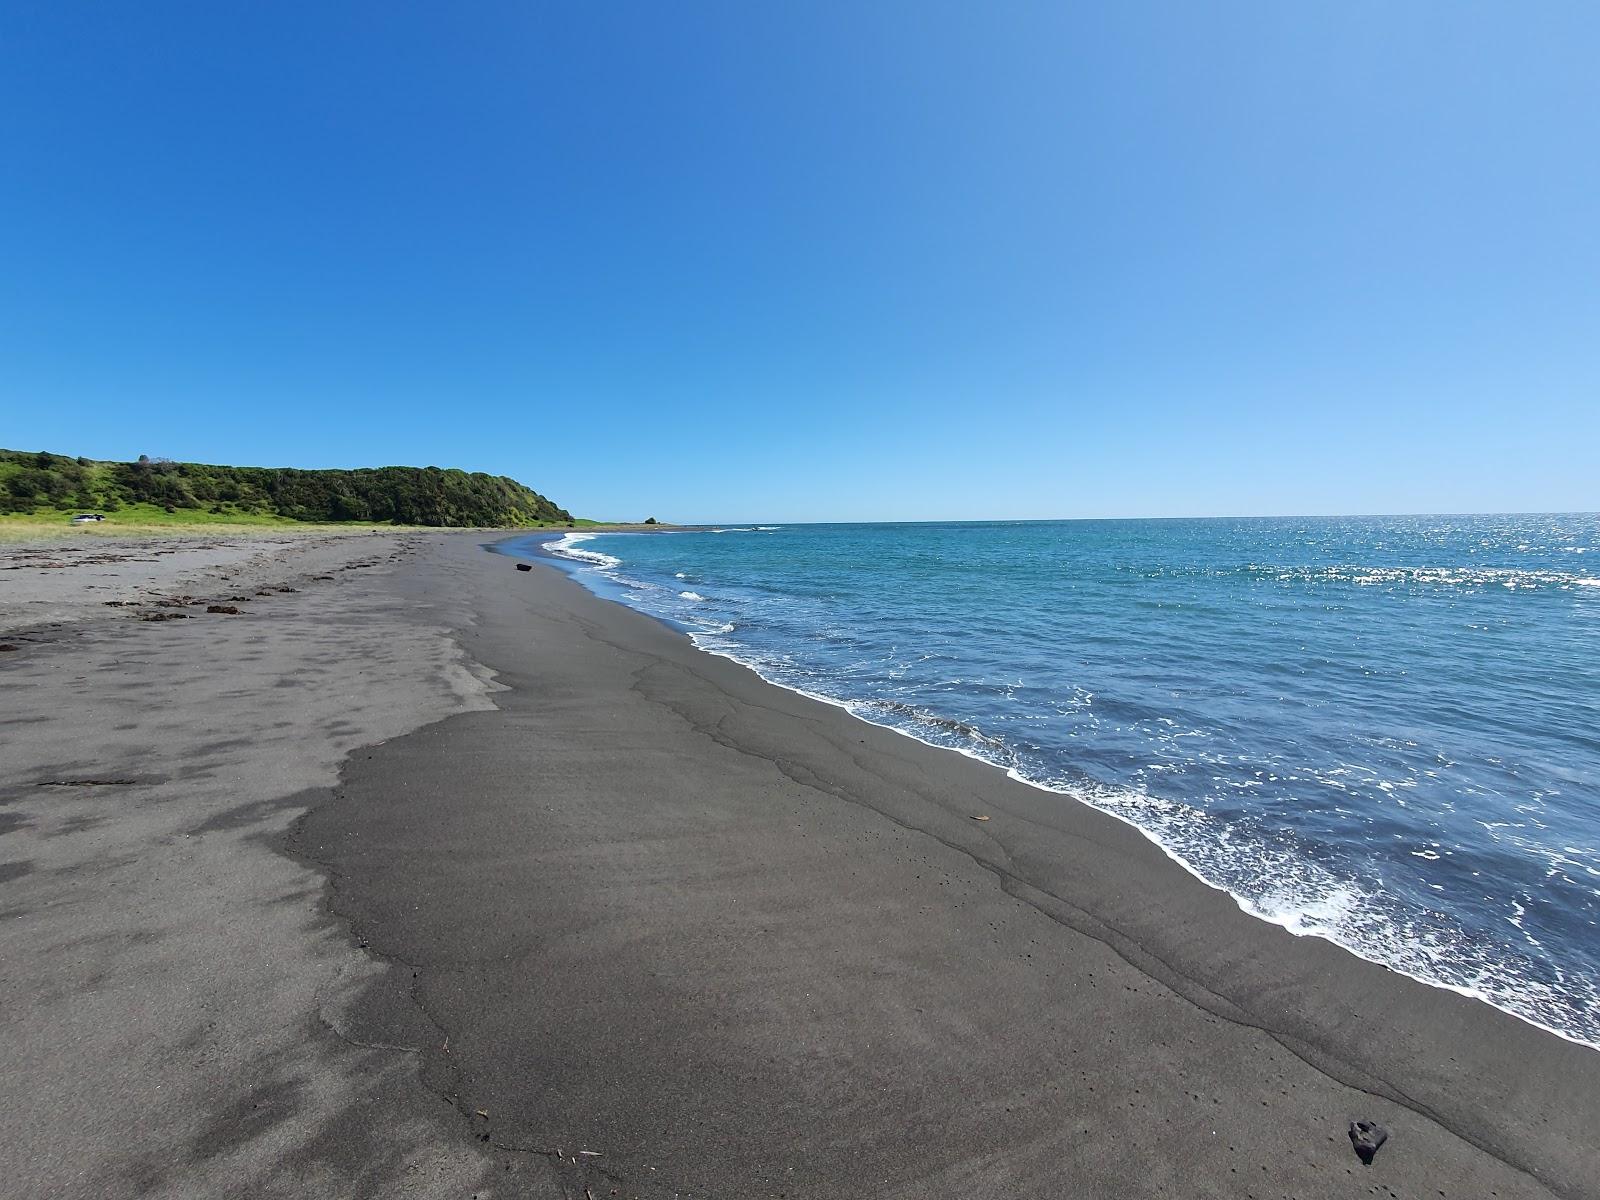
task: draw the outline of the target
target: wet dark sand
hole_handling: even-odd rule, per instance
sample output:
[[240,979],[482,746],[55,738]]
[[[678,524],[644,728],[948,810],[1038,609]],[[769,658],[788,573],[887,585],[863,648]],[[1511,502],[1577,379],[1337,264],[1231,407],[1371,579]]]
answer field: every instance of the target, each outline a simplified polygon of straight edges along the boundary
[[[767,684],[648,618],[596,598],[549,566],[524,572],[465,538],[452,538],[389,578],[398,598],[457,611],[461,647],[508,686],[493,711],[464,712],[358,753],[293,832],[291,850],[330,873],[329,905],[391,970],[362,994],[363,1041],[419,1046],[420,1087],[440,1093],[504,1174],[495,1195],[780,1197],[1341,1196],[1600,1196],[1600,1054],[1248,917],[1116,820]],[[1354,1118],[1381,1120],[1393,1134],[1370,1168],[1358,1163],[1345,1134]]]

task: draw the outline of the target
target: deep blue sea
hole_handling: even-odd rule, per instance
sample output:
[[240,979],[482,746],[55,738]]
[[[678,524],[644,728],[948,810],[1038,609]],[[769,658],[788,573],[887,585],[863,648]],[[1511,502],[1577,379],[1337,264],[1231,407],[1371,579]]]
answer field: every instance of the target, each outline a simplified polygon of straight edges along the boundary
[[1026,781],[1082,800],[1137,825],[1192,872],[1232,894],[1247,911],[1433,983],[1462,990],[1574,1039],[1600,1046],[1600,515],[744,526],[704,532],[568,536],[554,546],[596,590],[684,627],[703,649],[742,661],[773,682],[841,704],[861,718],[982,758]]

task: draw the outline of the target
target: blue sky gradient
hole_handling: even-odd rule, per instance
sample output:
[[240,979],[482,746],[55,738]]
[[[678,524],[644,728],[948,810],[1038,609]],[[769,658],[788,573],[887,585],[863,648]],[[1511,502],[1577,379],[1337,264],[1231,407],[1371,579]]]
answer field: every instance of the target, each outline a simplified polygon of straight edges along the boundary
[[0,446],[302,467],[429,463],[512,474],[585,516],[700,521],[1596,509],[1600,500],[1600,8],[1591,4],[746,4],[64,4],[11,0],[0,22]]

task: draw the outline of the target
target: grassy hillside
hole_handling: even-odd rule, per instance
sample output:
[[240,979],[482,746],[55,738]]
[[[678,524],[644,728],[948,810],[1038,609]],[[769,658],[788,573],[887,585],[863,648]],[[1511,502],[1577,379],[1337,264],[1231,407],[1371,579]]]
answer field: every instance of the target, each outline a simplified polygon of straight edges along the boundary
[[82,511],[116,515],[120,521],[252,524],[361,522],[448,527],[471,526],[504,527],[570,523],[571,514],[525,486],[505,477],[440,468],[389,467],[349,470],[302,470],[287,468],[231,467],[142,458],[135,462],[104,462],[47,453],[0,450],[0,513],[37,516]]

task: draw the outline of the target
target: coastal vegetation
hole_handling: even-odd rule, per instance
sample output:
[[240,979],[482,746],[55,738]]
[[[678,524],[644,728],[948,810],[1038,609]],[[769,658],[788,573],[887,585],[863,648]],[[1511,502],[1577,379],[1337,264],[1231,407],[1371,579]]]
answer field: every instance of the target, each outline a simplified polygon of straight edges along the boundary
[[109,462],[42,452],[0,450],[0,513],[24,520],[82,511],[113,516],[118,523],[251,524],[373,523],[439,527],[528,527],[572,524],[572,514],[519,482],[503,476],[434,467],[385,467],[339,470],[225,466],[179,462],[146,456],[130,462]]

